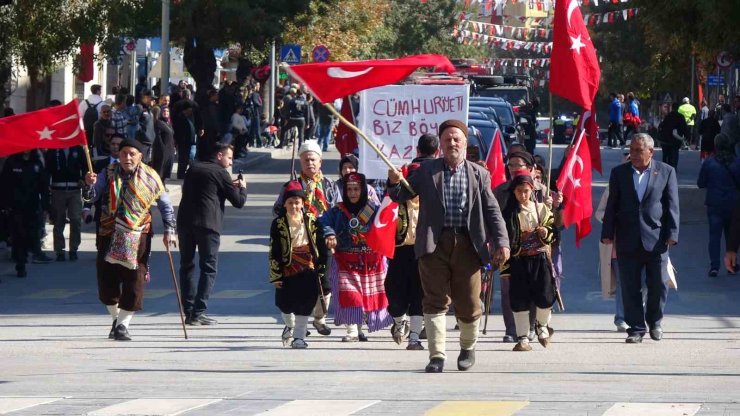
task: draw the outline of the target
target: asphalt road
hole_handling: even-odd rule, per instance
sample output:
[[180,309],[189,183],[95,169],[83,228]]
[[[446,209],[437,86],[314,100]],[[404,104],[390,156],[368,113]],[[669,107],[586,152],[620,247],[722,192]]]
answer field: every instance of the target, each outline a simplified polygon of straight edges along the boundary
[[[12,263],[2,260],[0,272],[0,414],[26,415],[77,414],[116,415],[250,415],[254,414],[385,415],[389,414],[470,415],[740,415],[740,305],[740,279],[721,272],[718,278],[708,279],[707,230],[702,191],[695,188],[699,152],[682,152],[679,172],[681,212],[680,242],[670,253],[678,272],[679,290],[669,292],[664,341],[627,345],[612,324],[614,301],[601,299],[598,272],[598,223],[594,222],[594,232],[576,250],[572,231],[565,232],[563,297],[568,311],[554,314],[552,325],[557,332],[550,347],[523,354],[510,352],[512,344],[502,344],[503,326],[496,297],[488,334],[480,338],[477,365],[467,374],[456,371],[457,332],[448,332],[448,370],[439,376],[422,373],[428,353],[405,350],[393,343],[387,330],[371,334],[368,343],[345,344],[338,341],[344,332],[336,326],[331,336],[310,335],[308,350],[284,349],[280,342],[281,324],[267,277],[266,255],[272,203],[290,168],[289,152],[274,150],[272,157],[254,158],[245,169],[249,195],[245,209],[227,208],[217,281],[209,305],[209,314],[220,320],[216,327],[189,327],[190,340],[183,340],[167,257],[159,238],[155,238],[144,310],[134,317],[130,330],[135,341],[127,343],[108,341],[109,317],[96,297],[93,227],[85,226],[79,261],[28,266],[29,278],[14,278]],[[611,169],[623,158],[620,150],[603,149],[605,176],[594,175],[594,206],[598,201]],[[324,172],[336,176],[338,154],[327,153]],[[170,185],[173,201],[179,201],[179,185]],[[553,160],[559,160],[563,150],[558,147]]]

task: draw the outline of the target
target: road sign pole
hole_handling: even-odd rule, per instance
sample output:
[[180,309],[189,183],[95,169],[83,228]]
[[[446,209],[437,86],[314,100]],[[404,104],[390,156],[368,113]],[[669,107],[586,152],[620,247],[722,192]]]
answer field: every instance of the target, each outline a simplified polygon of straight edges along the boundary
[[162,0],[161,46],[160,47],[161,72],[160,77],[160,89],[159,94],[160,96],[169,95],[170,55],[170,50],[169,46],[170,38],[170,0]]

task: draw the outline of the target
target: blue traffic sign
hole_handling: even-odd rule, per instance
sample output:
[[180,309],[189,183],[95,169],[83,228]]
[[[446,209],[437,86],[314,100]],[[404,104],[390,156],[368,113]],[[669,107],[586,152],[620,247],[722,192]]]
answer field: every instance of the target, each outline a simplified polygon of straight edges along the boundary
[[329,49],[324,45],[317,45],[312,52],[312,57],[314,62],[325,62],[329,60],[330,54]]
[[286,44],[281,47],[280,54],[280,61],[289,64],[299,64],[301,59],[301,46],[294,44]]
[[723,85],[725,84],[725,80],[724,76],[720,75],[711,75],[707,76],[707,85],[710,86],[718,86]]

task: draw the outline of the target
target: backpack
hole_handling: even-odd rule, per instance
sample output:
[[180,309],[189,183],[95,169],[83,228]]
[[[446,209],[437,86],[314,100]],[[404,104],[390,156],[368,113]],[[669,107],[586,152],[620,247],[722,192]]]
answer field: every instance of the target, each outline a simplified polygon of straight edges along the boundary
[[88,135],[92,135],[94,127],[95,122],[98,120],[99,116],[97,109],[97,106],[101,104],[102,101],[96,105],[91,105],[89,101],[86,98],[84,101],[86,102],[88,107],[83,115],[83,124],[84,128]]

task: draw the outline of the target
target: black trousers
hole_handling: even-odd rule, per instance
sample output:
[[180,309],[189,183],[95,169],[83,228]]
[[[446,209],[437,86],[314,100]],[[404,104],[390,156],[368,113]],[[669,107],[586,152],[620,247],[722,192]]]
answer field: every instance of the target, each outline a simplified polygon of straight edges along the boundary
[[615,147],[619,144],[620,145],[624,145],[625,141],[623,135],[623,126],[620,124],[610,123],[608,130],[608,146]]
[[385,289],[389,304],[388,311],[393,317],[400,317],[407,313],[410,316],[419,316],[423,315],[422,308],[422,303],[423,291],[421,285],[417,259],[416,258],[413,245],[396,247],[394,258],[389,260],[388,268],[385,281]]
[[[220,234],[215,231],[200,227],[191,226],[178,228],[178,239],[180,247],[180,282],[181,298],[184,311],[188,316],[197,317],[204,313],[207,309],[207,302],[215,282],[217,272],[218,254],[220,243]],[[196,286],[194,259],[197,248],[198,252],[200,275]]]
[[109,263],[105,259],[111,243],[111,236],[97,236],[98,251],[96,259],[97,278],[99,299],[105,305],[118,305],[121,309],[129,311],[138,311],[142,309],[145,290],[152,234],[144,233],[141,236],[137,255],[138,267],[135,271],[118,264]]
[[290,314],[291,313],[301,316],[310,316],[314,308],[319,293],[318,288],[316,272],[312,270],[307,270],[294,276],[284,277],[282,280],[283,284],[282,288],[276,289],[275,296],[275,303],[282,313]]
[[41,251],[39,233],[38,234],[39,222],[39,214],[34,210],[16,210],[14,209],[10,216],[10,231],[12,242],[12,248],[11,252],[12,258],[16,264],[16,270],[20,270],[25,269],[29,252],[36,253]]
[[[640,248],[637,252],[617,253],[625,321],[630,327],[628,331],[629,335],[644,335],[646,331],[646,320],[648,327],[653,328],[660,325],[663,317],[663,313],[667,298],[667,288],[662,279],[663,267],[667,259],[667,253],[653,253]],[[647,293],[646,307],[643,307],[642,284],[642,270],[645,270]]]
[[677,168],[679,159],[679,146],[663,145],[662,148],[663,158],[663,162],[673,167],[677,172]]
[[286,124],[283,134],[283,140],[282,144],[283,146],[287,145],[286,140],[286,135],[288,135],[291,128],[293,127],[297,127],[298,133],[298,142],[296,145],[298,148],[303,143],[306,126],[305,118],[289,118]]
[[510,258],[510,286],[509,293],[511,308],[514,312],[518,312],[529,311],[532,303],[539,308],[551,308],[555,301],[555,288],[551,271],[545,254],[541,253],[534,256],[519,256]]

